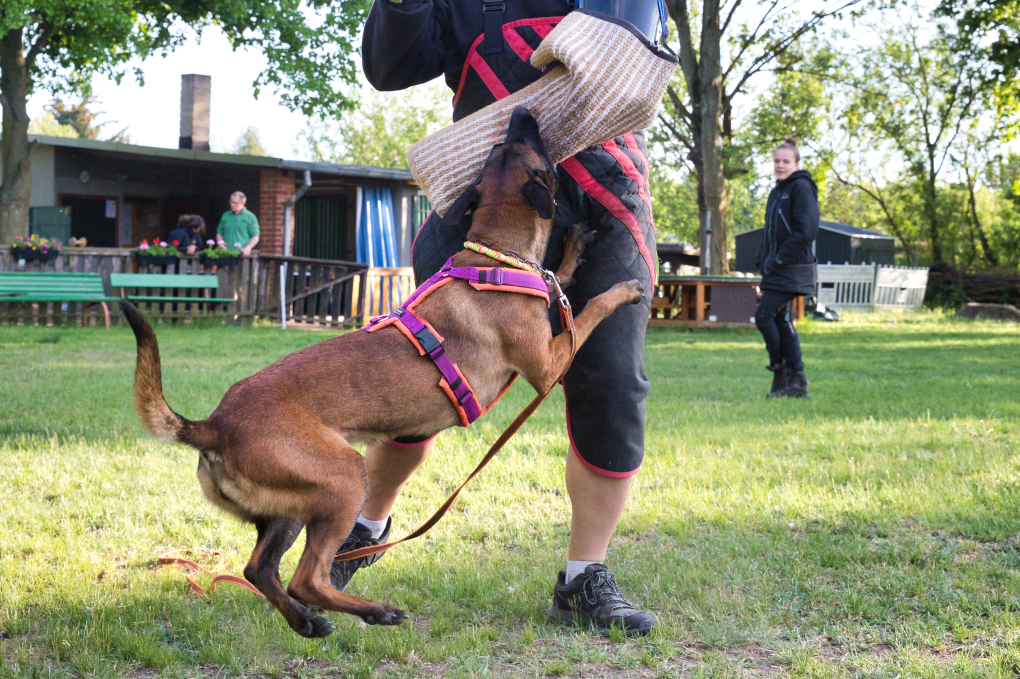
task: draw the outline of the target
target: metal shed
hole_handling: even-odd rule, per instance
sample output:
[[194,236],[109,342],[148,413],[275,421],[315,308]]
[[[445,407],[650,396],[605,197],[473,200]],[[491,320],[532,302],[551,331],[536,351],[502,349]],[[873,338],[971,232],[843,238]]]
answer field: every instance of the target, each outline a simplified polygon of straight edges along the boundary
[[[829,221],[821,221],[818,236],[812,247],[820,263],[878,264],[893,265],[895,260],[895,242],[893,237],[847,224]],[[736,234],[736,270],[744,272],[757,272],[755,261],[763,230],[760,228]]]

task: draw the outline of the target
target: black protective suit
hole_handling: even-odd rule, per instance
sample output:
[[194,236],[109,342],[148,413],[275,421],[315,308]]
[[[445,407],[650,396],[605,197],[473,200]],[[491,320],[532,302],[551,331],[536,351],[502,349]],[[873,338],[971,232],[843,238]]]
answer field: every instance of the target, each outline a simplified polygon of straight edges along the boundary
[[[581,221],[597,232],[575,276],[576,282],[566,291],[575,312],[617,282],[638,279],[646,286],[643,303],[619,309],[598,327],[582,347],[564,380],[568,430],[572,447],[586,467],[606,476],[623,477],[636,473],[643,459],[645,400],[650,385],[644,370],[644,339],[656,266],[654,230],[648,182],[647,150],[642,132],[637,131],[586,149],[560,164],[556,214],[544,267],[556,269],[562,257],[562,240],[568,226]],[[375,0],[366,25],[363,44],[364,71],[371,84],[381,90],[399,90],[443,76],[453,93],[454,120],[460,119],[534,82],[544,73],[527,63],[532,51],[572,7],[572,0],[509,0],[501,13],[498,4],[479,0]],[[438,270],[449,257],[461,250],[468,224],[440,229],[438,215],[432,214],[420,230],[412,249],[413,266],[419,284]]]

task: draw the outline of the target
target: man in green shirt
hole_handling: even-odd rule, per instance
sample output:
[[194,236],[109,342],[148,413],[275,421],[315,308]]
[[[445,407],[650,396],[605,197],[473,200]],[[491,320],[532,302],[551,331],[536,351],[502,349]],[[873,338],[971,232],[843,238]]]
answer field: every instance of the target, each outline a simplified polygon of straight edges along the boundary
[[220,247],[225,249],[240,248],[243,256],[248,257],[255,245],[259,242],[260,232],[259,222],[256,216],[245,208],[246,198],[244,193],[237,191],[230,195],[230,210],[224,213],[219,222],[217,229],[217,240]]

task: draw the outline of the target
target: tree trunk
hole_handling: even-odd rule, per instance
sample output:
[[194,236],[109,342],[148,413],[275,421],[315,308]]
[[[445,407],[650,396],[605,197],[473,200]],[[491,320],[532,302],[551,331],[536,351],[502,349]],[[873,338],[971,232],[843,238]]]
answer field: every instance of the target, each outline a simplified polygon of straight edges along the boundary
[[939,269],[945,268],[946,264],[943,257],[940,239],[940,232],[938,218],[937,192],[936,181],[935,159],[934,155],[935,149],[929,145],[928,154],[928,173],[924,180],[925,193],[924,198],[924,207],[929,226],[929,231],[932,253],[932,268]]
[[29,67],[25,57],[23,43],[23,31],[19,29],[10,31],[0,39],[0,103],[2,107],[2,127],[0,131],[0,171],[2,175],[2,185],[0,189],[0,245],[9,245],[15,237],[26,235],[29,217],[31,178],[29,157],[27,101],[30,81]]
[[[703,273],[720,274],[728,273],[725,215],[729,203],[722,159],[722,138],[720,124],[720,115],[722,107],[723,87],[721,63],[721,32],[718,0],[704,0],[700,50],[701,121],[700,148],[701,172],[699,177],[703,186],[704,205],[699,216],[703,266]],[[709,268],[705,268],[705,240],[707,221],[710,215],[711,245],[708,256]]]
[[990,246],[977,212],[975,191],[976,177],[971,175],[969,168],[965,167],[968,191],[968,204],[972,228],[978,237],[982,249],[983,257],[987,264],[996,268],[999,264],[998,256]]

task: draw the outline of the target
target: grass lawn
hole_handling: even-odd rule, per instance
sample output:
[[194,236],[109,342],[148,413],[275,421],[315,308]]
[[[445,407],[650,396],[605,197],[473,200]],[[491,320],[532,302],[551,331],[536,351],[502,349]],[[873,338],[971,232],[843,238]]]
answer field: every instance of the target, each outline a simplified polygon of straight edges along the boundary
[[[365,627],[346,615],[332,614],[337,631],[325,640],[300,639],[266,601],[227,585],[206,600],[189,593],[181,570],[155,566],[160,553],[182,547],[222,551],[222,570],[240,574],[254,540],[254,530],[222,515],[202,498],[195,476],[196,452],[147,438],[130,407],[135,342],[127,329],[0,328],[0,679],[58,677],[397,676],[795,676],[844,677],[1018,676],[1020,665],[1020,327],[988,322],[969,323],[922,313],[853,316],[839,324],[803,323],[801,330],[812,394],[808,401],[764,401],[770,378],[760,337],[754,331],[649,331],[646,355],[653,388],[648,404],[647,456],[608,559],[626,593],[656,614],[660,627],[644,640],[608,639],[546,623],[554,576],[565,560],[569,509],[562,482],[565,441],[562,395],[556,394],[466,492],[450,515],[427,537],[396,550],[355,578],[350,589],[400,606],[413,618],[400,628]],[[291,351],[326,338],[327,334],[262,328],[180,328],[159,326],[167,400],[186,417],[205,418],[229,385]],[[395,511],[395,535],[402,535],[432,513],[533,393],[521,383],[478,425],[441,434],[436,453],[409,483]],[[283,563],[284,580],[296,564],[294,548]]]

